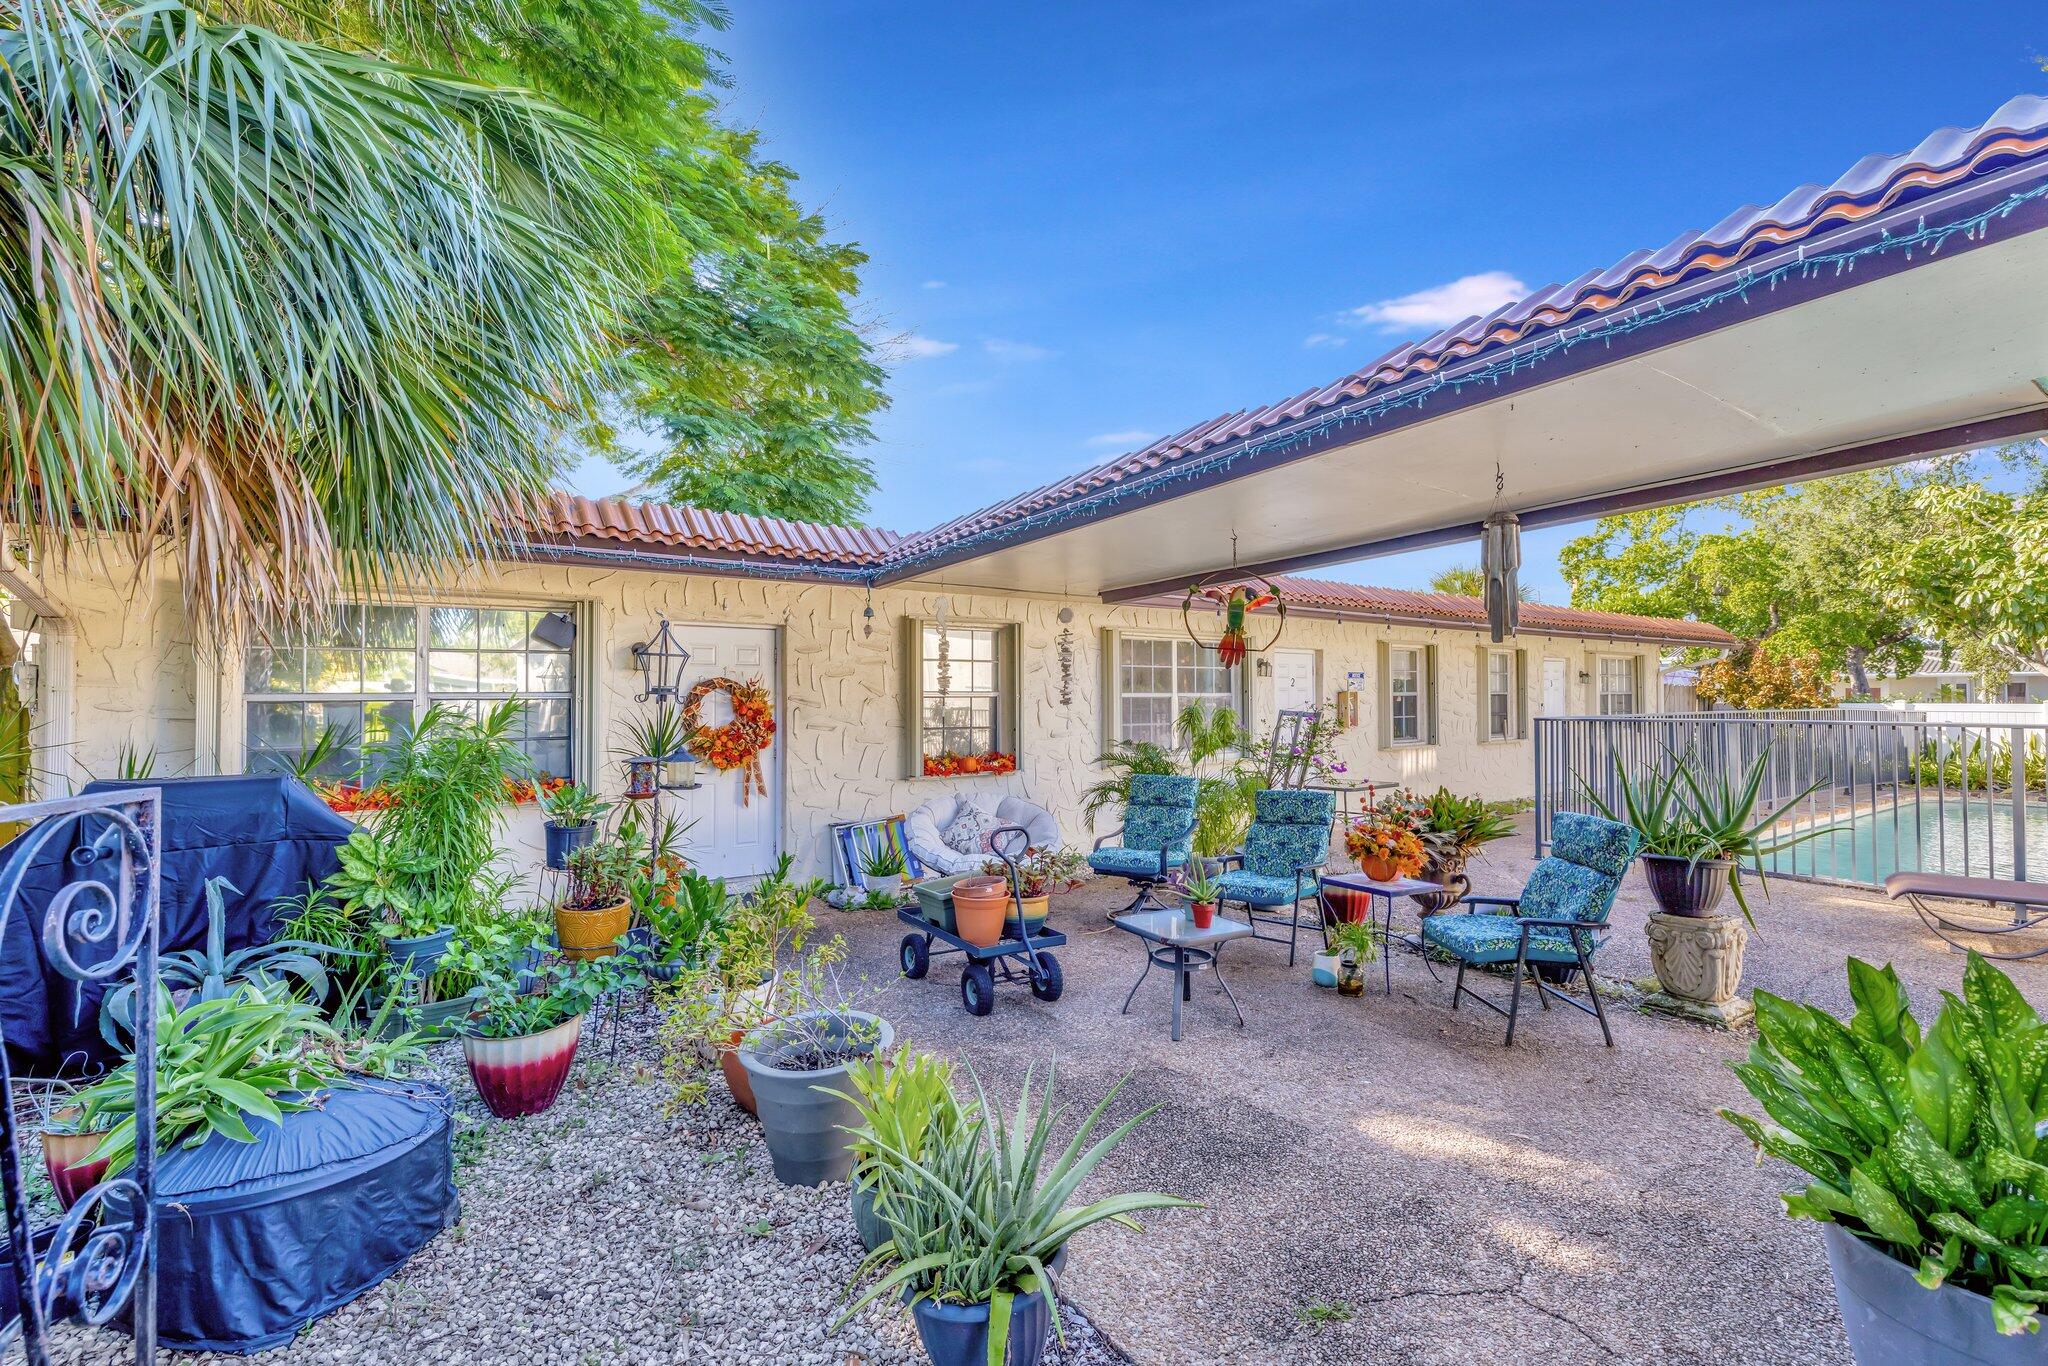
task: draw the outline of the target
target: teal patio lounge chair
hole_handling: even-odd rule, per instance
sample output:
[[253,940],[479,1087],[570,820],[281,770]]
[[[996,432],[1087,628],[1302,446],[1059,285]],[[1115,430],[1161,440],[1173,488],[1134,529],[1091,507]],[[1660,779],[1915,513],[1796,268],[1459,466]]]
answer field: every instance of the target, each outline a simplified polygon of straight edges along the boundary
[[[1465,914],[1446,913],[1424,918],[1422,935],[1425,945],[1451,955],[1459,963],[1451,1008],[1459,1007],[1467,967],[1513,963],[1513,991],[1506,1009],[1474,990],[1471,994],[1479,1003],[1508,1018],[1506,1045],[1512,1046],[1524,971],[1534,980],[1541,1005],[1547,1011],[1551,997],[1598,1018],[1607,1047],[1614,1045],[1591,969],[1591,959],[1606,936],[1608,918],[1623,875],[1641,847],[1641,835],[1627,825],[1580,813],[1560,812],[1554,816],[1550,854],[1536,865],[1519,897],[1467,896],[1461,903],[1471,909]],[[1536,965],[1553,965],[1565,968],[1564,982],[1574,966],[1583,975],[1591,1006],[1547,987]]]
[[[1255,938],[1290,944],[1289,965],[1294,964],[1304,900],[1312,905],[1310,927],[1322,931],[1318,876],[1328,862],[1336,796],[1330,791],[1303,789],[1267,789],[1255,794],[1254,818],[1239,852],[1225,857],[1225,862],[1237,865],[1221,875],[1221,902],[1243,904]],[[1286,929],[1286,935],[1261,933],[1261,928]]]
[[1138,891],[1133,901],[1112,916],[1132,913],[1156,902],[1152,891],[1188,862],[1196,812],[1197,779],[1185,776],[1141,774],[1132,776],[1123,825],[1098,839],[1088,861],[1093,872],[1125,878]]

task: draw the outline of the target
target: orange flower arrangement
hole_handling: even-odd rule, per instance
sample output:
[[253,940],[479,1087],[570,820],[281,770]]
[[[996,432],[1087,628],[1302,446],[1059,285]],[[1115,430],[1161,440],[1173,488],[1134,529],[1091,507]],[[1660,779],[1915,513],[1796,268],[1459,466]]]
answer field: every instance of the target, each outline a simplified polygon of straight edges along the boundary
[[923,776],[952,776],[989,774],[998,775],[1016,772],[1018,766],[1016,755],[1000,751],[992,750],[982,754],[961,754],[950,751],[935,755],[926,755],[923,760]]
[[[362,814],[387,810],[395,804],[395,794],[387,787],[380,785],[365,788],[359,783],[342,782],[331,784],[316,784],[316,790],[331,809],[341,814]],[[551,794],[567,784],[570,779],[554,776],[545,776],[536,782],[529,780],[507,780],[504,784],[505,801],[513,805],[525,805],[536,801],[536,789]]]
[[[743,803],[756,791],[765,796],[767,791],[759,755],[769,747],[776,730],[773,704],[765,685],[758,678],[742,683],[722,676],[700,681],[686,695],[681,708],[681,719],[688,731],[690,748],[705,762],[722,771],[743,770]],[[728,694],[734,718],[724,726],[706,727],[701,721],[702,702],[718,691]]]
[[515,805],[524,805],[534,803],[540,793],[551,795],[569,783],[567,778],[549,775],[541,777],[537,782],[529,780],[505,780],[506,800]]
[[1400,825],[1366,820],[1354,824],[1345,832],[1346,851],[1363,867],[1369,863],[1390,864],[1394,877],[1416,877],[1427,863],[1423,846],[1416,833]]

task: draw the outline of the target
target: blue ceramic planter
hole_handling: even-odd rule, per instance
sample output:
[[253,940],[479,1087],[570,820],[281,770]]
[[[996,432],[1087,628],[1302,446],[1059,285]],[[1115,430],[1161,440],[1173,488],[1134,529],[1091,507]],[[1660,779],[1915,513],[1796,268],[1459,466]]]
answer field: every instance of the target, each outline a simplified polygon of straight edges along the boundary
[[544,824],[545,856],[545,865],[549,870],[560,871],[566,867],[566,858],[570,852],[589,843],[595,835],[596,828],[593,822],[578,826],[563,827],[550,824]]
[[384,954],[400,976],[425,978],[432,976],[450,946],[455,931],[451,925],[428,935],[410,938],[389,938],[384,941]]
[[[969,1306],[940,1304],[926,1299],[911,1308],[921,1340],[934,1366],[984,1366],[988,1359],[989,1306],[985,1304]],[[1042,1291],[1014,1298],[1005,1360],[1009,1366],[1036,1366],[1044,1352],[1051,1325],[1050,1307]]]

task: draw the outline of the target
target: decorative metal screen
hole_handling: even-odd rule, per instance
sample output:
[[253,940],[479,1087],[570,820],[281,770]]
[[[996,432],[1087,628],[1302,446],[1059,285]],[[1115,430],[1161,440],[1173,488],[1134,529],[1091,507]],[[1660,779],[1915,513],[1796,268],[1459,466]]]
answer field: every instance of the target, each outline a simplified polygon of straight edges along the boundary
[[[0,922],[34,910],[43,916],[38,938],[49,970],[79,982],[105,983],[132,974],[136,983],[135,1040],[152,1042],[156,1036],[160,893],[161,793],[152,787],[0,806],[0,824],[28,827],[0,870]],[[51,1325],[73,1317],[99,1325],[128,1310],[138,1366],[154,1363],[156,1342],[154,1182],[155,1166],[156,1061],[154,1047],[138,1046],[134,1108],[139,1136],[133,1166],[84,1192],[53,1227],[35,1229],[20,1165],[10,1064],[0,1048],[0,1078],[11,1102],[0,1109],[0,1174],[18,1313],[13,1322],[0,1326],[0,1347],[18,1340],[29,1366],[47,1366],[47,1336]],[[64,850],[62,882],[45,906],[24,905],[23,881],[43,850]]]

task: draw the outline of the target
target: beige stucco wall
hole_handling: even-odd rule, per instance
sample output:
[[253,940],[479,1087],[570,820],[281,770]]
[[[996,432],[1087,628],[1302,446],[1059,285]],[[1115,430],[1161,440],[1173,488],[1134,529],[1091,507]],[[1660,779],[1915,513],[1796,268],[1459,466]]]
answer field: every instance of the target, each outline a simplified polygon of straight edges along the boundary
[[[1059,814],[1070,838],[1084,839],[1077,796],[1094,778],[1103,740],[1102,629],[1175,638],[1184,631],[1179,611],[929,587],[877,590],[873,633],[863,634],[864,593],[855,588],[626,569],[520,564],[498,566],[445,585],[439,595],[466,600],[579,605],[586,621],[582,762],[595,762],[604,787],[620,785],[610,754],[638,686],[628,651],[665,615],[681,629],[692,623],[770,626],[779,631],[780,779],[784,796],[783,843],[809,870],[828,870],[827,823],[904,811],[956,784],[1029,796]],[[173,580],[75,561],[45,568],[34,588],[66,618],[72,639],[70,766],[79,774],[110,774],[122,743],[159,750],[159,773],[233,771],[241,765],[241,699],[235,662],[196,649]],[[1353,670],[1365,674],[1361,722],[1339,745],[1352,777],[1510,797],[1530,795],[1531,757],[1529,741],[1478,741],[1479,635],[1470,631],[1413,629],[1311,618],[1297,613],[1281,645],[1320,651],[1321,694],[1328,701]],[[1020,772],[1000,777],[932,779],[906,777],[899,629],[905,618],[936,616],[942,596],[954,621],[1021,624]],[[1379,643],[1437,647],[1438,744],[1390,749],[1379,745]],[[1655,705],[1656,651],[1650,646],[1526,636],[1512,643],[1527,652],[1529,708],[1540,708],[1542,657],[1565,658],[1572,713],[1592,711],[1597,654],[1635,654],[1643,706]],[[1072,705],[1061,705],[1057,641],[1061,608],[1073,609]],[[1249,683],[1254,721],[1262,731],[1271,725],[1273,682],[1254,673]],[[517,821],[522,843],[532,836],[530,814]]]

